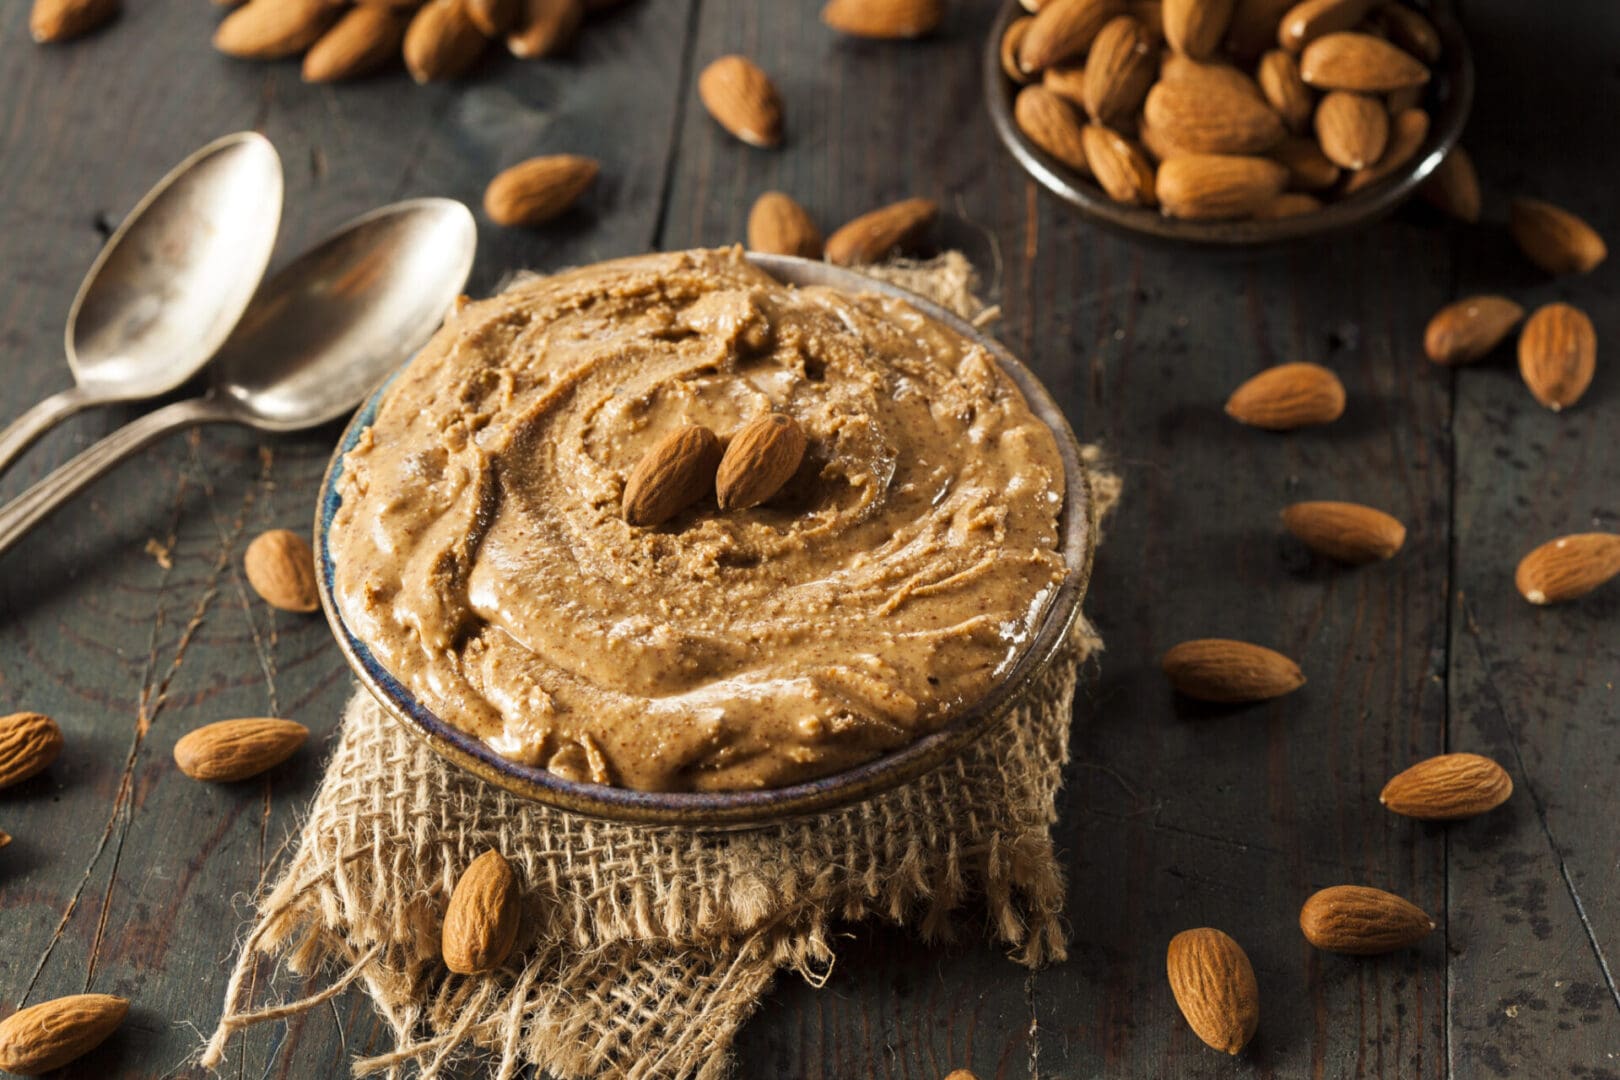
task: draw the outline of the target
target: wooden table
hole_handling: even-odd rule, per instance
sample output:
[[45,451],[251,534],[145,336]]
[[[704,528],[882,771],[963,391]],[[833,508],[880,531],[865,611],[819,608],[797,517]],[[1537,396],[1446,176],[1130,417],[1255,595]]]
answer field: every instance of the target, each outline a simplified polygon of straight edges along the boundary
[[[1057,833],[1071,874],[1072,959],[1029,975],[969,930],[953,948],[928,948],[894,927],[853,928],[824,991],[785,978],[741,1038],[739,1076],[933,1078],[965,1065],[982,1077],[1620,1077],[1620,794],[1620,587],[1560,609],[1532,609],[1512,589],[1512,567],[1528,548],[1559,533],[1620,528],[1620,365],[1605,355],[1587,399],[1563,417],[1535,405],[1506,357],[1452,373],[1422,359],[1421,328],[1439,305],[1467,292],[1506,291],[1528,305],[1566,297],[1589,311],[1609,352],[1620,334],[1615,260],[1587,278],[1549,281],[1516,256],[1502,226],[1509,194],[1534,193],[1573,206],[1616,240],[1620,5],[1591,0],[1549,14],[1510,0],[1474,0],[1467,11],[1482,80],[1467,143],[1489,187],[1486,225],[1464,228],[1416,206],[1364,234],[1301,250],[1223,257],[1139,245],[1082,224],[1028,181],[989,136],[978,63],[990,7],[960,4],[942,35],[909,46],[840,41],[819,25],[814,1],[638,0],[591,28],[571,60],[496,66],[468,84],[416,89],[399,73],[336,89],[301,86],[295,66],[232,63],[207,48],[215,13],[206,2],[138,3],[108,31],[70,47],[32,47],[22,0],[0,6],[0,420],[68,383],[59,330],[79,279],[113,225],[165,168],[216,134],[254,127],[275,140],[288,170],[282,257],[351,215],[404,195],[448,195],[476,204],[494,171],[534,152],[595,154],[604,174],[585,211],[541,232],[482,227],[474,293],[519,267],[552,268],[645,250],[738,241],[751,200],[768,187],[791,191],[828,227],[887,200],[924,193],[950,208],[1006,317],[1000,331],[1048,382],[1084,437],[1110,447],[1128,484],[1087,601],[1109,649],[1075,712],[1074,755]],[[240,715],[288,715],[329,736],[351,681],[321,619],[273,613],[249,593],[239,568],[246,540],[268,526],[306,529],[335,428],[269,440],[220,429],[168,440],[102,483],[0,562],[0,711],[29,708],[59,719],[68,748],[45,776],[0,794],[0,825],[17,838],[0,856],[0,1009],[93,988],[133,998],[132,1020],[84,1067],[94,1075],[148,1078],[199,1075],[187,1059],[218,1014],[227,964],[253,892],[318,781],[320,748],[246,788],[199,786],[172,768],[173,742],[200,722]],[[1203,1047],[1175,1013],[1163,973],[1165,942],[1180,928],[1221,926],[1248,947],[1263,990],[1260,1035],[1235,1062]],[[1311,679],[1304,691],[1269,706],[1212,715],[1171,698],[1156,660],[1175,641],[1209,634],[1261,641],[1298,657]],[[1316,954],[1294,928],[1300,902],[1315,888],[1347,881],[1387,886],[1433,912],[1442,928],[1417,949],[1370,961]],[[1517,793],[1501,811],[1450,828],[1414,824],[1380,810],[1377,790],[1400,767],[1447,748],[1489,753],[1511,771]],[[240,1038],[226,1070],[238,1076],[336,1077],[383,1033],[358,992],[306,1017]],[[1332,365],[1349,388],[1349,413],[1329,428],[1282,438],[1237,427],[1219,408],[1233,385],[1262,366],[1298,358]],[[1393,562],[1350,572],[1314,562],[1278,533],[1277,509],[1299,498],[1349,498],[1388,508],[1410,527],[1408,546]],[[788,104],[788,144],[778,152],[750,151],[723,135],[695,103],[695,71],[728,50],[748,53],[776,76]],[[76,418],[0,483],[7,497],[133,414],[114,410]]]

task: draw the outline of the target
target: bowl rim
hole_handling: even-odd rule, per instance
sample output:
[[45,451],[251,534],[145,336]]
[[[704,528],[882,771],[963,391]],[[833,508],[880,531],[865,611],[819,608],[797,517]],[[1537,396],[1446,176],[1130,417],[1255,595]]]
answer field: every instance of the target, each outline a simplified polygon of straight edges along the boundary
[[757,826],[842,807],[894,788],[955,757],[1022,701],[1068,640],[1088,584],[1095,545],[1095,508],[1079,444],[1062,411],[1036,376],[997,340],[940,306],[902,288],[841,267],[793,257],[747,253],[749,261],[788,285],[822,285],[899,297],[988,350],[1023,393],[1033,412],[1053,431],[1065,469],[1065,500],[1060,516],[1059,546],[1069,570],[1047,603],[1035,633],[1006,676],[986,698],[942,728],[880,758],[818,779],[778,788],[730,792],[651,792],[566,780],[542,768],[523,765],[500,756],[482,740],[438,717],[389,672],[346,622],[333,596],[334,563],[330,543],[331,524],[341,502],[337,487],[346,455],[374,421],[383,397],[403,367],[374,390],[347,424],[323,476],[315,517],[317,585],[321,606],[339,647],[358,679],[385,711],[439,755],[502,789],[555,808],[603,819],[630,823],[731,828]]
[[1456,144],[1471,111],[1475,89],[1475,71],[1471,48],[1449,3],[1434,2],[1422,8],[1441,36],[1442,59],[1429,86],[1444,85],[1447,89],[1432,111],[1429,134],[1410,166],[1345,199],[1329,203],[1320,211],[1265,221],[1196,221],[1166,217],[1156,208],[1129,206],[1112,201],[1092,180],[1081,177],[1027,140],[1013,119],[1012,102],[1020,88],[1004,75],[1000,60],[1000,42],[1010,21],[1028,13],[1018,0],[1003,0],[984,48],[982,68],[986,103],[997,137],[1025,172],[1056,198],[1079,211],[1083,217],[1132,236],[1213,249],[1243,249],[1298,242],[1337,234],[1386,216],[1415,192]]

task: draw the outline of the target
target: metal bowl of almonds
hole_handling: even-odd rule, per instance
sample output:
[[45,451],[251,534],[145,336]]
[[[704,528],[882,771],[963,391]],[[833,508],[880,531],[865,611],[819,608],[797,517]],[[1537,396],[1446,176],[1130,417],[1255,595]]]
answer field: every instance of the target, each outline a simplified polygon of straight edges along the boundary
[[983,77],[996,134],[1028,173],[1047,189],[1091,219],[1140,236],[1212,247],[1256,246],[1316,237],[1366,224],[1391,212],[1431,175],[1455,144],[1471,109],[1475,76],[1469,47],[1449,4],[1364,0],[1008,0],[996,19],[985,52]]

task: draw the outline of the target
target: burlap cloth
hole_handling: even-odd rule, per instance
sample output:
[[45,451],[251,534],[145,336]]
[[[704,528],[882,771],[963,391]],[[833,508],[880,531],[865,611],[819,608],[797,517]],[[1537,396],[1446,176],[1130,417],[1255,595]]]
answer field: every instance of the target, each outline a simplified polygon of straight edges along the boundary
[[[414,1067],[429,1078],[469,1055],[482,1057],[488,1074],[505,1080],[528,1062],[558,1077],[721,1077],[736,1033],[781,969],[792,969],[819,986],[832,971],[832,924],[880,917],[934,939],[949,935],[955,916],[971,905],[1018,962],[1032,966],[1065,957],[1063,875],[1051,839],[1078,667],[1102,645],[1082,618],[1067,648],[1020,706],[957,759],[908,784],[842,810],[753,830],[721,832],[606,823],[551,809],[492,787],[437,757],[359,690],[346,707],[335,752],[280,879],[263,894],[228,983],[222,1018],[202,1054],[205,1067],[220,1064],[233,1032],[307,1010],[361,981],[395,1035],[393,1051],[353,1062],[356,1075]],[[503,970],[490,976],[451,976],[440,961],[440,915],[464,866],[492,846],[511,860],[525,887],[520,944]],[[924,264],[900,264],[871,270],[976,319],[994,318],[972,296],[972,267],[954,253]],[[306,978],[300,997],[255,1007],[250,999],[273,991],[275,961]],[[1118,497],[1119,485],[1088,450],[1099,517]]]

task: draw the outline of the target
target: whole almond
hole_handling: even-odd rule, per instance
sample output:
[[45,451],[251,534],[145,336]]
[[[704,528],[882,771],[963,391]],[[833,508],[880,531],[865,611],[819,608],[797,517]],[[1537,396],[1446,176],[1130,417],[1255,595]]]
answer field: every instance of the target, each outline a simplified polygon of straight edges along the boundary
[[1082,135],[1083,123],[1070,103],[1043,85],[1030,85],[1020,90],[1014,102],[1014,119],[1021,132],[1040,149],[1066,166],[1082,174],[1089,173]]
[[1207,57],[1216,51],[1227,31],[1234,10],[1234,0],[1163,0],[1162,15],[1165,41],[1173,51],[1197,58]]
[[316,584],[313,553],[307,539],[287,529],[274,529],[260,534],[249,545],[244,556],[244,570],[249,583],[258,595],[273,607],[290,612],[308,613],[319,609],[319,599]]
[[747,241],[749,249],[758,252],[820,259],[823,247],[822,236],[807,212],[791,197],[778,190],[761,194],[751,209],[747,224]]
[[1226,414],[1244,424],[1269,430],[1280,431],[1329,423],[1339,418],[1344,410],[1346,398],[1344,387],[1334,372],[1314,363],[1295,362],[1274,366],[1248,379],[1233,392],[1225,406]]
[[1288,178],[1287,169],[1275,162],[1264,158],[1206,154],[1182,154],[1162,161],[1156,173],[1155,194],[1162,211],[1171,216],[1188,219],[1225,219],[1246,217],[1266,205],[1283,190]]
[[1273,220],[1313,213],[1322,209],[1323,203],[1315,196],[1302,192],[1284,192],[1256,210],[1253,215],[1255,220]]
[[1342,91],[1334,91],[1325,95],[1315,111],[1314,128],[1324,155],[1337,164],[1349,170],[1360,170],[1377,162],[1385,150],[1389,134],[1389,115],[1382,101],[1366,95]]
[[219,721],[190,731],[177,741],[174,750],[175,762],[185,775],[197,780],[213,782],[235,782],[253,777],[285,761],[292,756],[307,739],[308,729],[298,722],[271,718],[250,718]]
[[216,29],[212,43],[217,50],[231,56],[246,59],[279,59],[301,53],[318,40],[336,20],[341,9],[325,0],[252,0],[225,17]]
[[1416,945],[1436,927],[1434,921],[1417,906],[1395,894],[1364,886],[1342,885],[1322,889],[1307,899],[1300,912],[1299,925],[1309,944],[1325,951],[1353,955],[1376,955]]
[[1388,559],[1398,552],[1405,542],[1406,530],[1399,520],[1380,510],[1356,503],[1329,501],[1307,501],[1293,504],[1282,511],[1282,519],[1287,529],[1311,549],[1330,558],[1353,565]]
[[879,262],[895,250],[908,248],[932,225],[938,213],[938,205],[932,199],[912,198],[884,206],[854,219],[842,226],[827,239],[825,246],[826,259],[837,265],[859,265]]
[[302,79],[310,83],[324,83],[359,77],[376,70],[398,55],[408,21],[407,13],[382,4],[361,4],[350,8],[307,52],[303,60]]
[[501,39],[516,23],[520,6],[519,0],[466,0],[466,13],[473,24],[486,38]]
[[1086,159],[1097,182],[1114,201],[1128,205],[1155,206],[1155,170],[1147,156],[1137,145],[1115,131],[1098,124],[1089,124],[1081,131]]
[[1019,65],[1018,52],[1023,37],[1034,19],[1030,16],[1021,16],[1011,21],[1004,32],[1000,45],[999,56],[1002,70],[1008,79],[1019,85],[1027,83],[1030,77]]
[[581,0],[523,0],[513,29],[506,35],[506,46],[512,55],[522,60],[557,55],[571,44],[585,16],[585,7]]
[[1340,167],[1328,159],[1315,139],[1291,136],[1270,150],[1267,155],[1281,164],[1288,170],[1288,187],[1295,190],[1316,191],[1331,187],[1341,175]]
[[1256,81],[1243,71],[1226,62],[1214,60],[1199,60],[1175,52],[1165,52],[1160,61],[1160,80],[1167,83],[1193,84],[1196,92],[1203,92],[1206,87],[1210,93],[1239,92],[1259,102],[1265,103],[1265,96]]
[[1297,134],[1307,129],[1315,104],[1314,94],[1300,76],[1297,60],[1294,55],[1280,49],[1272,49],[1261,56],[1255,77],[1268,102],[1282,119],[1289,130]]
[[759,147],[772,147],[781,143],[783,122],[781,99],[773,83],[763,70],[745,57],[733,54],[716,59],[703,70],[698,81],[699,96],[711,116],[726,130],[743,142]]
[[1620,575],[1620,534],[1594,532],[1560,537],[1539,546],[1521,560],[1514,575],[1517,590],[1530,602],[1539,605],[1558,603],[1580,598]]
[[1452,217],[1468,223],[1478,223],[1481,214],[1482,198],[1479,180],[1470,156],[1459,144],[1453,147],[1418,190],[1420,195],[1433,206]]
[[1297,53],[1314,40],[1330,33],[1349,30],[1361,23],[1375,5],[1377,0],[1303,0],[1287,10],[1276,26],[1276,40],[1283,48]]
[[1479,360],[1492,351],[1523,318],[1524,312],[1520,305],[1504,296],[1480,295],[1459,300],[1440,309],[1431,319],[1425,331],[1424,344],[1426,355],[1436,363],[1451,365],[1469,363]]
[[508,861],[498,851],[490,850],[479,856],[463,872],[454,889],[447,907],[441,935],[441,951],[446,967],[458,974],[483,974],[499,969],[514,948],[521,919],[520,890],[516,875]]
[[63,744],[62,733],[53,719],[37,713],[21,712],[0,717],[0,788],[6,788],[36,776],[50,766],[57,759]]
[[1428,113],[1418,108],[1410,108],[1394,116],[1390,123],[1390,131],[1384,153],[1373,165],[1351,173],[1345,180],[1343,191],[1346,195],[1353,194],[1376,183],[1408,164],[1423,146],[1427,138],[1430,123]]
[[1434,64],[1441,56],[1442,46],[1439,34],[1433,23],[1416,9],[1402,2],[1387,2],[1374,12],[1374,21],[1395,44],[1427,64]]
[[1109,21],[1097,35],[1091,47],[1084,70],[1083,95],[1084,107],[1095,122],[1118,129],[1134,116],[1155,78],[1157,70],[1153,36],[1141,22],[1129,15],[1120,15]]
[[[456,78],[470,70],[483,54],[488,42],[467,13],[466,0],[429,0],[416,12],[409,25],[402,45],[405,64],[413,79],[419,84]],[[256,4],[266,0],[250,0]]]
[[571,207],[596,179],[600,167],[593,158],[563,154],[535,157],[507,168],[495,177],[486,188],[484,202],[485,211],[496,224],[509,226],[542,224],[555,218]]
[[1392,812],[1421,820],[1442,821],[1469,818],[1499,806],[1512,795],[1513,783],[1506,771],[1492,759],[1470,753],[1448,753],[1426,759],[1399,773],[1386,784],[1379,797],[1381,803]]
[[1411,55],[1383,40],[1369,34],[1354,32],[1336,32],[1317,38],[1304,48],[1300,60],[1300,75],[1307,84],[1318,89],[1379,93],[1427,84],[1430,76],[1426,66]]
[[722,449],[716,434],[702,425],[685,425],[666,434],[646,452],[627,478],[622,499],[622,515],[631,526],[646,527],[661,524],[708,494],[714,487],[716,472],[722,457]]
[[1569,304],[1555,302],[1539,308],[1526,322],[1519,338],[1518,351],[1520,372],[1524,382],[1538,402],[1555,412],[1575,404],[1585,393],[1594,376],[1597,343],[1593,325],[1585,313]]
[[1283,122],[1264,100],[1232,89],[1186,81],[1161,79],[1146,95],[1143,112],[1145,121],[1175,145],[1193,153],[1224,154],[1246,154],[1263,152],[1281,141],[1286,133]]
[[1039,8],[1029,29],[1024,36],[1019,48],[1019,65],[1025,72],[1036,73],[1050,66],[1085,54],[1097,34],[1110,19],[1125,12],[1124,0],[1046,0]]
[[30,15],[30,33],[36,43],[49,43],[63,41],[78,37],[98,28],[116,15],[120,7],[119,0],[35,0]]
[[117,1029],[127,1015],[129,1005],[127,999],[103,994],[78,994],[51,1000],[17,1011],[0,1023],[0,1070],[25,1076],[37,1076],[62,1068],[97,1047]]
[[1226,50],[1241,61],[1254,61],[1269,48],[1277,44],[1277,33],[1280,20],[1296,0],[1237,0],[1229,25],[1225,43]]
[[852,36],[881,39],[905,39],[918,37],[931,33],[942,23],[945,12],[944,0],[830,0],[821,11],[822,22],[836,32]]
[[722,510],[744,509],[758,505],[771,499],[797,471],[806,449],[807,441],[802,428],[793,417],[780,413],[769,413],[755,418],[733,435],[718,468],[716,486],[718,502]]
[[1297,690],[1306,680],[1298,665],[1284,655],[1268,648],[1236,640],[1212,638],[1192,640],[1178,644],[1167,652],[1161,662],[1162,668],[1174,688],[1183,695],[1201,701],[1233,704],[1269,700]]
[[1246,1046],[1257,1028],[1259,1017],[1258,989],[1251,963],[1243,949],[1224,932],[1211,928],[1185,930],[1172,938],[1167,951],[1167,974],[1174,998],[1188,1024],[1204,1043],[1234,1056]]
[[1587,273],[1606,259],[1606,246],[1601,236],[1582,219],[1566,210],[1545,201],[1521,197],[1513,200],[1510,211],[1510,231],[1521,251],[1538,266],[1552,274]]

